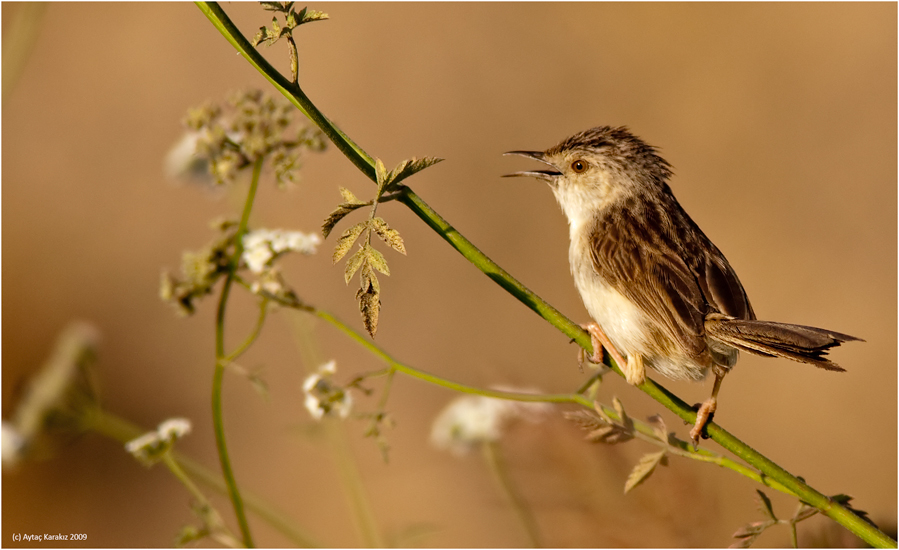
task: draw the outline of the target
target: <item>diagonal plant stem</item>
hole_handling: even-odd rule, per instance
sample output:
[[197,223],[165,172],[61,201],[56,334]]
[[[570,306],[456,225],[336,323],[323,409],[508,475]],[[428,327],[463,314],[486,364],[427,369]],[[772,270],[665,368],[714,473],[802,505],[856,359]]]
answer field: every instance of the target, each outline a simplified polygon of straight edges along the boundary
[[[468,260],[511,294],[589,352],[593,349],[589,336],[584,330],[523,285],[479,250],[409,188],[403,187],[399,199]],[[374,160],[325,116],[311,101],[299,87],[284,77],[261,56],[231,21],[221,7],[215,2],[197,2],[198,7],[229,42],[273,85],[294,105],[321,129],[344,155],[371,180],[376,182]],[[763,476],[772,478],[807,503],[818,509],[873,546],[878,547],[897,547],[895,541],[844,506],[816,490],[716,424],[708,423],[707,431],[711,439],[760,471]],[[654,381],[647,379],[644,383],[636,387],[689,423],[695,423],[696,413],[687,403]],[[621,371],[610,358],[606,360],[620,376]]]

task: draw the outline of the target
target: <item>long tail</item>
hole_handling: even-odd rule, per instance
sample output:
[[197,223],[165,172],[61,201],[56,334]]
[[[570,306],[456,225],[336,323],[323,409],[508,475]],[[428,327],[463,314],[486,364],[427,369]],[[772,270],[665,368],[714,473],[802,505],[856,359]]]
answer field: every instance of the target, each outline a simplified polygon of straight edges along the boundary
[[840,371],[846,370],[825,357],[829,349],[848,341],[864,341],[859,338],[821,328],[766,321],[738,319],[718,314],[712,314],[705,319],[705,328],[708,336],[738,349],[759,355],[783,357],[799,362],[808,363],[827,370]]

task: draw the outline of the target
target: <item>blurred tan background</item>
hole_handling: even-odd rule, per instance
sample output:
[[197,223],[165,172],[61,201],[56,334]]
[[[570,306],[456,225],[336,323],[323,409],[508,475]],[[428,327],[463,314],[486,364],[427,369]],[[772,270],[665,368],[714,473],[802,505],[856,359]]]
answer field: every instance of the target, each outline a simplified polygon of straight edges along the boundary
[[[735,266],[760,318],[828,327],[866,339],[833,354],[848,371],[839,375],[784,361],[744,356],[723,387],[717,422],[825,494],[847,493],[884,528],[895,529],[897,493],[897,126],[896,4],[321,4],[309,5],[332,17],[298,30],[302,88],[350,137],[389,166],[412,156],[434,155],[448,160],[409,181],[422,197],[494,260],[575,321],[588,320],[567,270],[567,225],[549,190],[536,181],[500,179],[503,173],[525,168],[526,161],[500,156],[511,149],[543,149],[576,132],[599,124],[627,125],[675,166],[672,188],[685,208]],[[270,88],[191,4],[48,4],[33,51],[2,108],[3,414],[11,415],[24,382],[46,359],[58,332],[72,319],[88,319],[102,331],[99,368],[106,408],[149,428],[170,416],[187,416],[195,427],[179,448],[217,472],[209,400],[213,361],[214,298],[202,303],[198,315],[183,320],[157,298],[160,270],[179,268],[181,253],[210,241],[209,219],[235,214],[237,201],[169,182],[162,173],[163,157],[179,136],[186,109],[245,87]],[[581,432],[555,414],[543,423],[514,425],[501,445],[510,474],[535,516],[546,546],[726,546],[737,527],[762,518],[754,501],[756,485],[726,470],[677,458],[628,496],[621,494],[628,472],[649,446],[638,442],[612,448],[587,445]],[[378,210],[404,236],[409,256],[387,252],[393,275],[382,278],[383,306],[377,342],[396,358],[430,372],[475,386],[510,385],[569,392],[584,380],[567,339],[481,274],[400,204]],[[479,454],[458,458],[429,446],[430,423],[455,394],[399,375],[387,404],[397,423],[388,433],[391,461],[384,465],[361,420],[342,425],[381,533],[392,545],[518,547],[528,543],[524,532]],[[310,427],[300,386],[306,372],[288,313],[278,312],[242,364],[263,370],[272,394],[267,403],[238,375],[226,378],[226,426],[240,486],[270,500],[326,546],[362,546],[329,446]],[[170,546],[182,525],[195,522],[186,491],[159,465],[147,471],[110,440],[88,433],[44,460],[3,472],[3,546],[38,546],[12,542],[13,533],[88,533],[87,546]],[[345,186],[367,199],[374,187],[335,149],[307,157],[300,184],[285,194],[264,182],[253,221],[260,226],[316,231]],[[330,259],[333,236],[315,256],[290,259],[285,274],[305,298],[362,330],[354,294]],[[382,365],[326,323],[314,328],[322,357],[337,359],[340,380]],[[618,378],[606,381],[599,396],[608,403],[617,395],[635,418],[660,412],[682,438],[689,428]],[[828,519],[816,518],[799,526],[803,545],[852,544]],[[248,37],[272,18],[255,4],[223,4]],[[255,308],[246,299],[233,302],[232,343],[252,322]],[[690,403],[706,398],[711,384],[672,383],[650,374]],[[285,546],[289,541],[251,515],[258,545]],[[758,540],[761,546],[789,545],[787,529],[778,527]],[[262,50],[278,68],[289,70],[285,44]],[[782,517],[793,513],[794,501],[767,490]],[[4,44],[13,14],[23,6],[2,4]],[[378,394],[357,399],[360,410],[375,410]],[[226,520],[234,526],[228,501],[215,498]]]

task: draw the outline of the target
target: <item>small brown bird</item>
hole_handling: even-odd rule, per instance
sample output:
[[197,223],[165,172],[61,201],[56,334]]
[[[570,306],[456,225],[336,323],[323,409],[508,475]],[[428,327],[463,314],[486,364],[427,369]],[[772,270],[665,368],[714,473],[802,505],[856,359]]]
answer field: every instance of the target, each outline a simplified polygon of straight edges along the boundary
[[764,356],[783,357],[833,371],[845,370],[825,357],[829,349],[859,338],[829,330],[806,326],[757,320],[741,283],[729,262],[681,207],[666,183],[672,174],[671,166],[650,146],[624,128],[603,126],[581,132],[544,151],[513,151],[505,154],[524,156],[545,163],[551,169],[515,172],[511,176],[532,176],[548,183],[570,223],[570,267],[578,290],[594,322],[586,326],[593,340],[595,362],[601,362],[603,345],[619,365],[631,385],[643,383],[647,366],[672,379],[703,380],[711,370],[716,375],[711,397],[700,406],[691,437],[696,444],[717,406],[717,397],[723,377],[735,365],[740,350]]

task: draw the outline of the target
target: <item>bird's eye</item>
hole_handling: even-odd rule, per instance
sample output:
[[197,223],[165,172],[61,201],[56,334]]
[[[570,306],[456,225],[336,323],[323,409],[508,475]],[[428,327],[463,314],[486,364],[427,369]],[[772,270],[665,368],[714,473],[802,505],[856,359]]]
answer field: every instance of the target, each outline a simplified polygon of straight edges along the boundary
[[586,162],[579,159],[574,161],[571,165],[571,169],[576,173],[582,173],[586,170],[588,166]]

